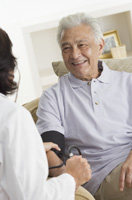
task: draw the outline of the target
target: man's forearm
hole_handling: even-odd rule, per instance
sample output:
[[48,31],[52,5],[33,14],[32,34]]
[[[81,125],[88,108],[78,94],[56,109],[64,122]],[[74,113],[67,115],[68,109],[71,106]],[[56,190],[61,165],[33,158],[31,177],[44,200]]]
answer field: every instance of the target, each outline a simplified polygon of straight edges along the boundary
[[[47,154],[48,161],[49,167],[56,166],[61,164],[64,162],[52,151],[48,151]],[[59,176],[61,174],[65,172],[65,165],[62,166],[62,167],[54,169],[50,169],[49,171],[49,175],[55,177],[55,176]]]

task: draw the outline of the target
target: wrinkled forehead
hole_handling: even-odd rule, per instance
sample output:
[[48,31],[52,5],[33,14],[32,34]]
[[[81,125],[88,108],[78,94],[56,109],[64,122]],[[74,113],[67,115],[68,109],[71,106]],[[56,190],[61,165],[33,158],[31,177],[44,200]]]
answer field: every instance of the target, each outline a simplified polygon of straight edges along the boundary
[[73,42],[75,43],[79,41],[86,40],[91,41],[89,40],[94,40],[94,34],[90,26],[82,24],[83,25],[76,26],[68,29],[64,29],[61,34],[60,43],[62,47],[63,42],[64,43],[69,43]]

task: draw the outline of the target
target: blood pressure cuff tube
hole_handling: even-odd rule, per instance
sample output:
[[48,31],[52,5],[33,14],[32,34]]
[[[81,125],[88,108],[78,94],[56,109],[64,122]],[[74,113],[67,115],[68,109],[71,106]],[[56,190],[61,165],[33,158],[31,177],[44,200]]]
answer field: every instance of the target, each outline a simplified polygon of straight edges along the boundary
[[60,147],[62,155],[63,154],[65,153],[65,139],[63,134],[59,132],[55,131],[48,131],[41,134],[41,135],[43,142],[51,142],[55,143]]

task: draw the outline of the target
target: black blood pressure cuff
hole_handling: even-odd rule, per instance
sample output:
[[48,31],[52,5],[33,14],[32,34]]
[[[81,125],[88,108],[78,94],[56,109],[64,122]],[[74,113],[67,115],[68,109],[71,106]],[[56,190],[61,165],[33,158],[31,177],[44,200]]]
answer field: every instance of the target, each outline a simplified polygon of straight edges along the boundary
[[43,142],[51,142],[55,143],[60,147],[62,155],[63,153],[64,155],[65,149],[65,139],[63,134],[59,132],[55,131],[48,131],[41,134],[41,135]]

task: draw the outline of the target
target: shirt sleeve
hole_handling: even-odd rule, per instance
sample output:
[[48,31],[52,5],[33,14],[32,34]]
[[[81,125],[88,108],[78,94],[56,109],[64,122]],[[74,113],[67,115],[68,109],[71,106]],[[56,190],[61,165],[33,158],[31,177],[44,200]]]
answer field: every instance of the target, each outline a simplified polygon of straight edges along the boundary
[[1,180],[1,186],[11,199],[16,200],[37,200],[35,199],[43,200],[45,199],[52,200],[56,199],[57,200],[67,199],[72,200],[74,199],[75,186],[75,182],[73,177],[68,174],[64,174],[58,177],[47,180],[48,172],[48,167],[47,160],[43,144],[41,138],[31,117],[29,113],[23,107],[14,112],[9,115],[8,119],[2,127],[3,127],[1,132],[2,136],[0,146],[2,151],[1,166],[2,177]]
[[39,132],[41,134],[48,131],[56,131],[62,133],[64,136],[64,130],[61,113],[63,108],[60,108],[60,104],[59,93],[57,96],[52,89],[48,89],[50,90],[43,92],[43,93],[40,99],[38,109],[36,114],[37,114],[38,119],[36,124]]

